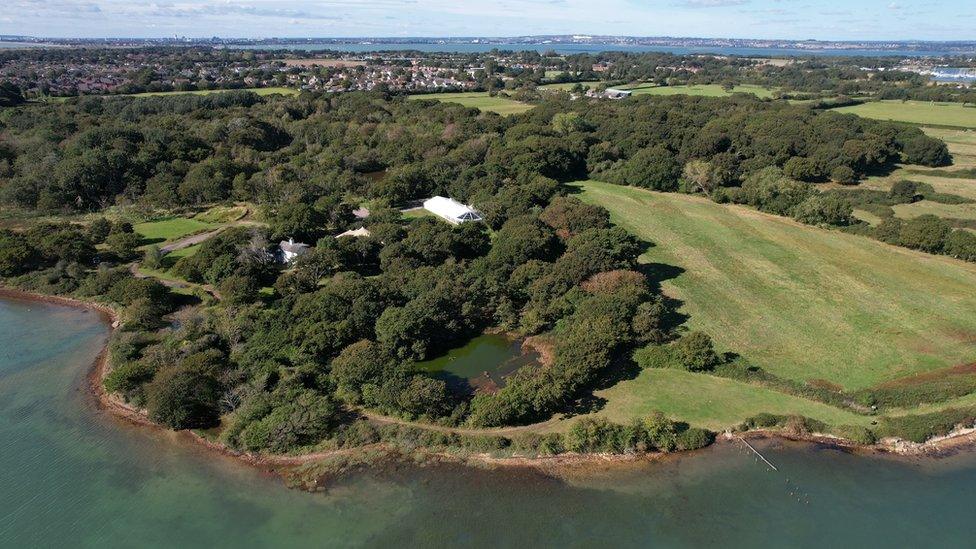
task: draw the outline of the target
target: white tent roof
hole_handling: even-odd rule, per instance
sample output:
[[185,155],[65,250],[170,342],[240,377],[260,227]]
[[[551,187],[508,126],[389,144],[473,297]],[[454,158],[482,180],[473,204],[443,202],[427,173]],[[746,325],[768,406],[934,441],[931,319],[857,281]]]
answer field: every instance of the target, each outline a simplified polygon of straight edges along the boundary
[[472,208],[456,201],[452,199],[440,196],[435,196],[423,202],[423,207],[427,210],[446,219],[458,222],[465,221],[476,221],[482,219],[480,215]]

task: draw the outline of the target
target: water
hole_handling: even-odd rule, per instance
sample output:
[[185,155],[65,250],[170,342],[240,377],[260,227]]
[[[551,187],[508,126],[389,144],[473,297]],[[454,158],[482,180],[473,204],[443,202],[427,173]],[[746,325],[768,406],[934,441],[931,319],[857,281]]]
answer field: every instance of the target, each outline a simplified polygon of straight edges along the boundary
[[458,391],[466,392],[476,389],[492,391],[504,386],[506,378],[524,365],[537,363],[538,354],[523,351],[520,341],[501,335],[483,335],[473,339],[464,346],[452,350],[442,356],[417,364],[417,368],[447,382],[449,386]]
[[718,46],[676,46],[604,44],[600,43],[584,44],[513,44],[453,43],[446,44],[430,43],[311,43],[297,44],[237,45],[225,46],[232,49],[250,49],[271,50],[280,49],[302,51],[338,51],[354,53],[363,53],[381,51],[403,51],[477,53],[487,52],[494,49],[516,51],[536,51],[540,53],[551,51],[566,55],[585,53],[593,54],[608,51],[618,51],[636,53],[650,52],[671,53],[679,55],[690,54],[706,54],[769,57],[780,56],[885,56],[938,57],[950,55],[960,55],[961,53],[943,49],[922,50],[904,49],[832,49],[816,50],[774,47],[766,48]]
[[676,547],[720,544],[724,547],[923,546],[969,546],[976,532],[970,495],[976,490],[976,454],[968,453],[941,460],[902,460],[860,457],[804,445],[768,444],[760,448],[781,472],[769,472],[741,447],[724,443],[703,452],[659,462],[596,471],[584,477],[561,482],[525,471],[496,472],[448,467],[418,470],[409,468],[345,479],[323,495],[287,490],[273,477],[197,448],[180,436],[124,425],[96,410],[84,389],[84,376],[108,332],[95,315],[70,308],[0,300],[0,547],[220,547],[473,546]]

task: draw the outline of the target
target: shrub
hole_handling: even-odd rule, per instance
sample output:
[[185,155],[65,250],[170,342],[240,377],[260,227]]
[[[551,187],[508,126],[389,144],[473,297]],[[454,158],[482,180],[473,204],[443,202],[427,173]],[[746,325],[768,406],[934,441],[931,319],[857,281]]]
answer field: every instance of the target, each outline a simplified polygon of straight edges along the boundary
[[920,192],[919,185],[915,182],[907,180],[901,180],[894,183],[888,193],[888,197],[897,203],[910,203],[914,202],[919,198]]
[[593,453],[597,452],[612,453],[618,453],[622,451],[622,447],[620,439],[622,429],[620,425],[614,424],[603,418],[583,418],[572,426],[566,435],[566,446],[570,451],[580,453]]
[[932,214],[926,214],[902,222],[898,238],[899,245],[934,253],[941,252],[951,231],[951,226],[943,220]]
[[793,216],[796,220],[807,224],[818,225],[822,224],[842,226],[849,225],[853,222],[853,209],[850,202],[835,195],[825,195],[821,194],[810,197],[796,207],[793,212]]
[[269,450],[280,453],[319,442],[328,435],[338,422],[340,417],[340,408],[329,398],[306,389],[296,395],[290,395],[287,401],[274,408],[264,417],[257,421],[250,423],[239,435],[240,444],[247,450]]
[[220,386],[214,375],[206,369],[194,365],[171,367],[160,371],[146,388],[147,406],[150,418],[154,421],[176,430],[195,428],[209,428],[218,422],[218,402],[220,395]]
[[699,332],[690,332],[679,339],[673,346],[674,358],[681,366],[690,371],[695,372],[707,371],[712,369],[722,361],[715,352],[709,335]]
[[944,247],[944,251],[946,254],[959,259],[976,262],[976,234],[963,230],[954,230],[946,239]]
[[869,429],[865,427],[853,425],[843,425],[837,427],[832,430],[833,434],[842,438],[858,444],[872,444],[876,442],[875,434]]
[[848,185],[857,183],[858,177],[855,171],[850,167],[845,165],[841,165],[834,168],[831,172],[830,177],[832,181],[841,184]]
[[938,139],[928,136],[922,135],[911,139],[904,143],[903,149],[904,159],[906,163],[913,164],[917,164],[929,167],[949,166],[952,162],[952,158],[945,143]]
[[676,441],[677,447],[681,450],[693,450],[703,448],[710,445],[714,442],[715,436],[713,432],[700,428],[690,427],[678,433]]

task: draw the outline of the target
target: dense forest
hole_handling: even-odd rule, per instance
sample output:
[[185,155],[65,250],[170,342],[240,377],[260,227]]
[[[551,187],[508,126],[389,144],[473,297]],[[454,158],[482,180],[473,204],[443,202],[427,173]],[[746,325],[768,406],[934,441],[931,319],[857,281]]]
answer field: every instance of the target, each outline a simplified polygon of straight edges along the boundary
[[[0,199],[7,209],[32,213],[96,213],[114,205],[166,209],[241,200],[260,206],[269,224],[226,229],[172,267],[183,279],[215,287],[220,305],[185,309],[171,327],[161,318],[180,307],[181,301],[156,280],[133,278],[126,264],[139,254],[131,226],[89,215],[84,223],[36,222],[27,230],[0,230],[0,274],[16,285],[39,291],[101,298],[123,306],[123,328],[111,343],[114,367],[106,385],[172,428],[210,427],[225,417],[224,441],[242,449],[287,451],[329,438],[370,439],[358,409],[446,424],[483,427],[532,423],[579,405],[593,389],[620,375],[635,347],[676,340],[689,370],[717,362],[707,335],[682,332],[676,312],[635,260],[648,244],[611,225],[607,210],[578,201],[565,183],[589,177],[661,191],[702,193],[818,224],[850,224],[850,202],[815,188],[818,182],[853,184],[866,174],[883,173],[900,160],[937,167],[950,161],[945,145],[914,128],[751,98],[642,97],[620,102],[547,101],[525,114],[507,118],[455,105],[362,93],[266,98],[242,91],[211,95],[150,98],[79,98],[60,104],[38,104],[0,110]],[[458,392],[413,366],[488,330],[538,337],[550,347],[543,365],[522,367],[497,393]],[[438,193],[471,204],[484,214],[485,222],[453,226],[432,218],[404,219],[398,208]],[[660,417],[653,426],[613,432],[652,446],[693,447],[707,437],[690,429],[680,443],[660,441]],[[289,236],[317,242],[310,252],[284,271],[274,260],[272,242]],[[335,238],[331,235],[363,224],[371,236]],[[350,212],[365,203],[370,216],[358,221]]]

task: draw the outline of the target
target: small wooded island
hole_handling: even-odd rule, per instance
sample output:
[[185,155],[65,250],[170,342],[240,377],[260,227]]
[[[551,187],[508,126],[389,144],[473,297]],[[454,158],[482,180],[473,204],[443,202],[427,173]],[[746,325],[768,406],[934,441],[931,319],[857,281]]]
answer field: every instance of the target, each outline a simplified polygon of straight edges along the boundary
[[[667,452],[707,447],[718,432],[762,429],[866,444],[898,439],[920,443],[972,425],[976,414],[976,296],[976,233],[936,213],[902,217],[888,213],[917,204],[968,205],[976,198],[908,178],[879,187],[895,170],[948,173],[953,160],[946,143],[919,128],[746,94],[717,97],[634,95],[621,100],[581,97],[560,90],[536,99],[531,109],[508,117],[451,103],[374,92],[280,96],[230,92],[152,97],[83,97],[56,103],[26,103],[0,110],[0,193],[6,213],[0,233],[0,272],[7,287],[106,304],[119,312],[120,324],[112,336],[105,389],[158,424],[198,434],[236,451],[265,455],[310,454],[377,446],[499,456]],[[521,350],[502,359],[512,370],[496,375],[497,362],[451,371],[455,351],[486,334],[503,335]],[[454,209],[430,212],[421,203],[436,196]]]

